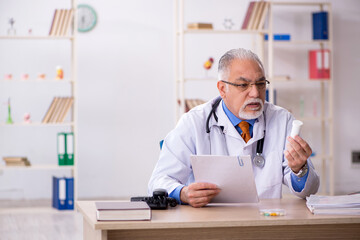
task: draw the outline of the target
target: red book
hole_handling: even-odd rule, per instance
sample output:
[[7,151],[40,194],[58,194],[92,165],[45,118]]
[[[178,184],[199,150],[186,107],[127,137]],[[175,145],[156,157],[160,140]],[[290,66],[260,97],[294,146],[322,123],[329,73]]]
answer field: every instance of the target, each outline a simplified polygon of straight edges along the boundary
[[318,50],[310,50],[309,53],[309,78],[312,79],[329,79],[330,77],[330,50],[326,49],[320,49]]
[[241,29],[246,30],[250,19],[253,8],[255,4],[254,0],[253,2],[252,0],[249,4],[246,14],[244,19],[243,24]]

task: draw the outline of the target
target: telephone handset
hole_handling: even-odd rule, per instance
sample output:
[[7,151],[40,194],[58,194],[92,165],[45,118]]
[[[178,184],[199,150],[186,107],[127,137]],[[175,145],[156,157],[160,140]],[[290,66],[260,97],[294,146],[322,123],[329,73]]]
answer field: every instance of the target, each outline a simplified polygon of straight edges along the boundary
[[151,209],[167,209],[168,205],[172,206],[170,207],[175,207],[177,204],[176,200],[173,198],[168,197],[168,193],[163,189],[155,189],[153,192],[153,196],[151,197],[133,197],[132,196],[131,201],[143,201],[147,203]]

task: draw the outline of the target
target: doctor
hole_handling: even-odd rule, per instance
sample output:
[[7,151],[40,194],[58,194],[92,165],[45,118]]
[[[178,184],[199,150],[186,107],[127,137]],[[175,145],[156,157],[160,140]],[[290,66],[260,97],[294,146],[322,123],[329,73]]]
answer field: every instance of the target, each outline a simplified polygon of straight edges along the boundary
[[158,162],[152,174],[148,188],[151,194],[156,187],[166,189],[171,197],[175,198],[180,203],[187,203],[194,207],[202,207],[221,191],[215,184],[202,182],[195,183],[190,160],[190,155],[251,155],[253,159],[259,151],[258,142],[263,141],[262,154],[265,160],[264,162],[253,162],[253,170],[259,198],[282,198],[282,184],[287,185],[292,193],[301,198],[317,193],[319,185],[319,178],[309,158],[312,152],[311,148],[305,140],[298,136],[290,137],[291,128],[294,117],[286,110],[265,101],[266,87],[269,83],[266,79],[263,66],[257,55],[248,50],[242,49],[234,49],[225,53],[219,61],[217,86],[220,96],[206,103],[196,107],[182,116],[177,125],[165,138]]

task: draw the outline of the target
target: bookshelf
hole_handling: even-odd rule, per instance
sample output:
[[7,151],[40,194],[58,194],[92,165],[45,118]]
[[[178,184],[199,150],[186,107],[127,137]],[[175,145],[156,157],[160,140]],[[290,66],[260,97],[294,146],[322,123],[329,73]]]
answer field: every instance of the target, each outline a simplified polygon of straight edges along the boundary
[[187,29],[184,17],[185,13],[185,2],[189,2],[184,0],[174,0],[174,62],[175,100],[175,121],[177,122],[180,117],[186,110],[185,101],[186,97],[185,88],[187,83],[192,82],[216,82],[218,78],[209,77],[202,78],[190,76],[185,76],[185,50],[187,47],[185,43],[185,38],[188,36],[198,36],[205,35],[210,37],[210,38],[216,35],[220,36],[223,35],[233,37],[240,37],[246,35],[252,37],[252,50],[256,52],[262,61],[264,58],[264,53],[263,49],[264,43],[264,34],[269,32],[265,29],[230,29],[232,30],[226,29],[225,30],[219,29]]
[[[330,79],[322,79],[312,80],[305,76],[290,76],[289,79],[279,78],[275,71],[275,67],[280,65],[279,58],[284,57],[278,55],[278,49],[281,48],[282,52],[286,52],[293,48],[304,48],[303,54],[312,48],[330,49],[330,59],[333,59],[332,52],[332,12],[330,3],[314,2],[276,2],[268,1],[269,5],[266,11],[267,20],[265,29],[247,30],[192,29],[186,29],[185,14],[185,0],[174,0],[174,85],[175,122],[177,122],[186,109],[185,102],[187,96],[186,91],[186,85],[190,82],[198,82],[202,84],[211,81],[216,82],[217,78],[202,78],[185,75],[186,69],[185,50],[188,46],[185,38],[191,35],[199,36],[204,35],[210,38],[214,38],[218,35],[225,35],[231,37],[238,37],[240,38],[251,35],[252,39],[252,46],[250,49],[256,53],[262,61],[266,70],[267,77],[271,83],[269,86],[269,101],[275,104],[274,90],[290,89],[299,93],[306,92],[306,90],[299,89],[293,84],[300,82],[307,84],[306,88],[315,89],[316,93],[319,97],[318,112],[316,116],[305,115],[301,117],[298,113],[294,113],[294,116],[309,126],[314,124],[319,126],[315,134],[321,137],[315,141],[320,146],[315,156],[311,157],[315,166],[320,175],[321,185],[320,193],[334,195],[334,171],[333,148],[333,112],[332,81],[333,83],[332,61],[330,61]],[[274,17],[282,15],[281,11],[273,11],[280,6],[286,6],[289,13],[293,9],[304,7],[312,9],[301,14],[307,14],[311,19],[311,11],[317,11],[324,10],[328,11],[329,40],[314,40],[311,38],[295,38],[288,41],[274,41],[271,36],[265,42],[264,35],[273,36],[276,32],[274,27],[278,27],[274,21]],[[308,73],[307,58],[299,60],[305,63],[302,71]],[[276,102],[276,104],[285,107],[283,102]],[[312,31],[311,24],[307,30]],[[243,7],[248,8],[247,3]],[[283,17],[282,21],[287,21]],[[286,75],[290,73],[285,72]]]
[[[316,154],[312,159],[315,166],[320,175],[321,188],[319,192],[326,194],[334,195],[334,170],[333,147],[333,76],[334,76],[332,63],[333,59],[332,36],[333,32],[332,23],[332,14],[331,3],[319,2],[270,2],[268,25],[268,32],[271,37],[275,32],[276,25],[273,19],[282,12],[276,12],[277,8],[286,6],[288,13],[300,7],[306,7],[308,10],[302,14],[306,14],[311,19],[311,12],[324,11],[328,11],[328,23],[329,35],[328,40],[294,39],[287,41],[274,41],[272,37],[268,39],[267,46],[268,77],[271,82],[269,86],[269,97],[271,102],[274,102],[274,90],[283,87],[286,89],[294,89],[294,83],[305,84],[307,89],[316,89],[319,100],[318,112],[317,116],[312,116],[296,113],[294,113],[295,117],[307,124],[317,124],[318,128],[315,133],[312,133],[320,136],[320,146]],[[284,51],[291,50],[291,47],[309,49],[330,49],[330,79],[319,79],[299,78],[296,76],[291,76],[290,80],[286,81],[278,80],[275,76],[275,68],[277,56],[277,51],[280,47]],[[312,26],[309,26],[309,31],[312,31]],[[307,58],[300,61],[307,62]],[[283,104],[279,101],[278,106]],[[305,73],[308,73],[308,68]]]
[[[1,129],[12,134],[17,134],[18,138],[11,138],[12,141],[6,144],[17,146],[21,140],[22,133],[29,130],[34,131],[41,131],[46,134],[47,138],[51,135],[51,139],[46,139],[46,141],[55,142],[54,150],[51,154],[51,158],[45,157],[36,159],[30,158],[31,166],[12,166],[0,165],[0,172],[11,171],[30,171],[34,170],[34,174],[39,170],[50,173],[68,171],[74,179],[74,200],[77,200],[77,169],[78,153],[77,149],[78,125],[78,109],[77,86],[77,16],[76,12],[77,8],[77,0],[71,0],[68,12],[74,14],[65,20],[68,31],[65,31],[66,27],[65,25],[61,35],[54,36],[49,30],[48,34],[32,35],[0,35],[0,42],[3,41],[3,44],[17,42],[30,41],[26,44],[32,48],[31,44],[45,43],[45,48],[39,50],[45,52],[49,50],[46,47],[54,47],[60,42],[64,41],[69,42],[69,51],[61,52],[65,55],[61,61],[65,60],[66,66],[69,66],[64,79],[58,80],[49,76],[44,79],[39,79],[32,77],[26,80],[20,80],[20,77],[16,77],[10,80],[5,80],[1,78],[0,83],[5,87],[16,90],[18,86],[25,86],[25,88],[47,89],[47,86],[52,86],[52,90],[59,87],[62,94],[73,98],[73,102],[65,122],[53,122],[43,123],[42,119],[45,115],[48,109],[45,109],[41,116],[34,118],[31,123],[25,123],[18,119],[11,124],[7,124],[3,120],[0,124]],[[74,133],[74,165],[59,166],[58,162],[56,142],[57,136],[54,132],[61,132],[63,131]],[[36,103],[42,101],[42,95],[37,96],[30,91],[23,96],[23,103],[34,101],[35,103],[31,108],[37,108]],[[3,156],[9,155],[6,148],[0,145],[0,150]],[[49,19],[43,23],[52,28],[53,24],[53,19]],[[18,71],[12,72],[17,76],[21,75],[21,66]],[[38,61],[46,62],[47,58],[39,58]],[[49,186],[52,186],[52,178],[49,176]],[[35,139],[25,139],[28,141],[36,142],[36,136]],[[49,198],[53,197],[50,190]],[[41,145],[36,151],[41,151]],[[55,72],[55,67],[50,71]],[[47,108],[52,102],[48,102]],[[47,46],[48,42],[53,42]],[[10,44],[12,48],[15,44]],[[54,17],[52,12],[51,17]],[[5,163],[1,160],[3,165]]]

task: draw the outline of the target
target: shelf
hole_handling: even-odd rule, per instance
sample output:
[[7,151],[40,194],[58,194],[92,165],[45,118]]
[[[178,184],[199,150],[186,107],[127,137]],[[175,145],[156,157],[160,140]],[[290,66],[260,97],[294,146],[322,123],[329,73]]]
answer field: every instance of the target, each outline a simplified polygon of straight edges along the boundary
[[[218,81],[218,79],[216,78],[186,78],[185,77],[184,82],[193,81]],[[181,82],[179,78],[178,80],[175,81],[177,82]]]
[[0,36],[0,39],[16,40],[72,40],[74,39],[73,36],[61,36],[57,37],[53,36]]
[[274,79],[269,78],[269,80],[271,83],[275,82],[279,82],[283,83],[284,82],[309,82],[314,83],[325,82],[329,82],[329,83],[333,80],[331,79],[308,79],[310,78],[300,79],[301,78],[297,79],[289,78],[290,79],[280,78],[272,78]]
[[[194,29],[188,30],[190,29],[182,31],[185,34],[257,34],[264,34],[268,32],[268,30],[260,30],[262,31],[256,30],[220,30],[202,29]],[[181,32],[177,32],[178,36]]]
[[74,168],[74,166],[73,165],[69,165],[61,166],[53,164],[54,165],[48,164],[37,164],[39,165],[23,166],[0,166],[0,170],[11,169],[19,169],[24,170],[22,169],[31,170],[45,170],[49,169],[58,170],[73,170]]
[[26,123],[20,122],[22,123],[14,123],[12,124],[0,123],[1,128],[2,127],[19,127],[17,126],[26,127],[32,127],[47,126],[51,127],[56,126],[56,127],[69,126],[73,126],[74,124],[73,122],[55,123],[44,123],[38,122]]
[[28,83],[26,82],[33,83],[69,83],[73,84],[75,82],[72,80],[62,80],[48,79],[44,79],[22,80],[6,80],[2,79],[0,82],[13,83],[11,82],[20,83]]
[[288,41],[284,40],[283,41],[275,40],[274,39],[273,44],[285,44],[301,45],[324,44],[330,44],[330,41],[328,40],[292,40]]

